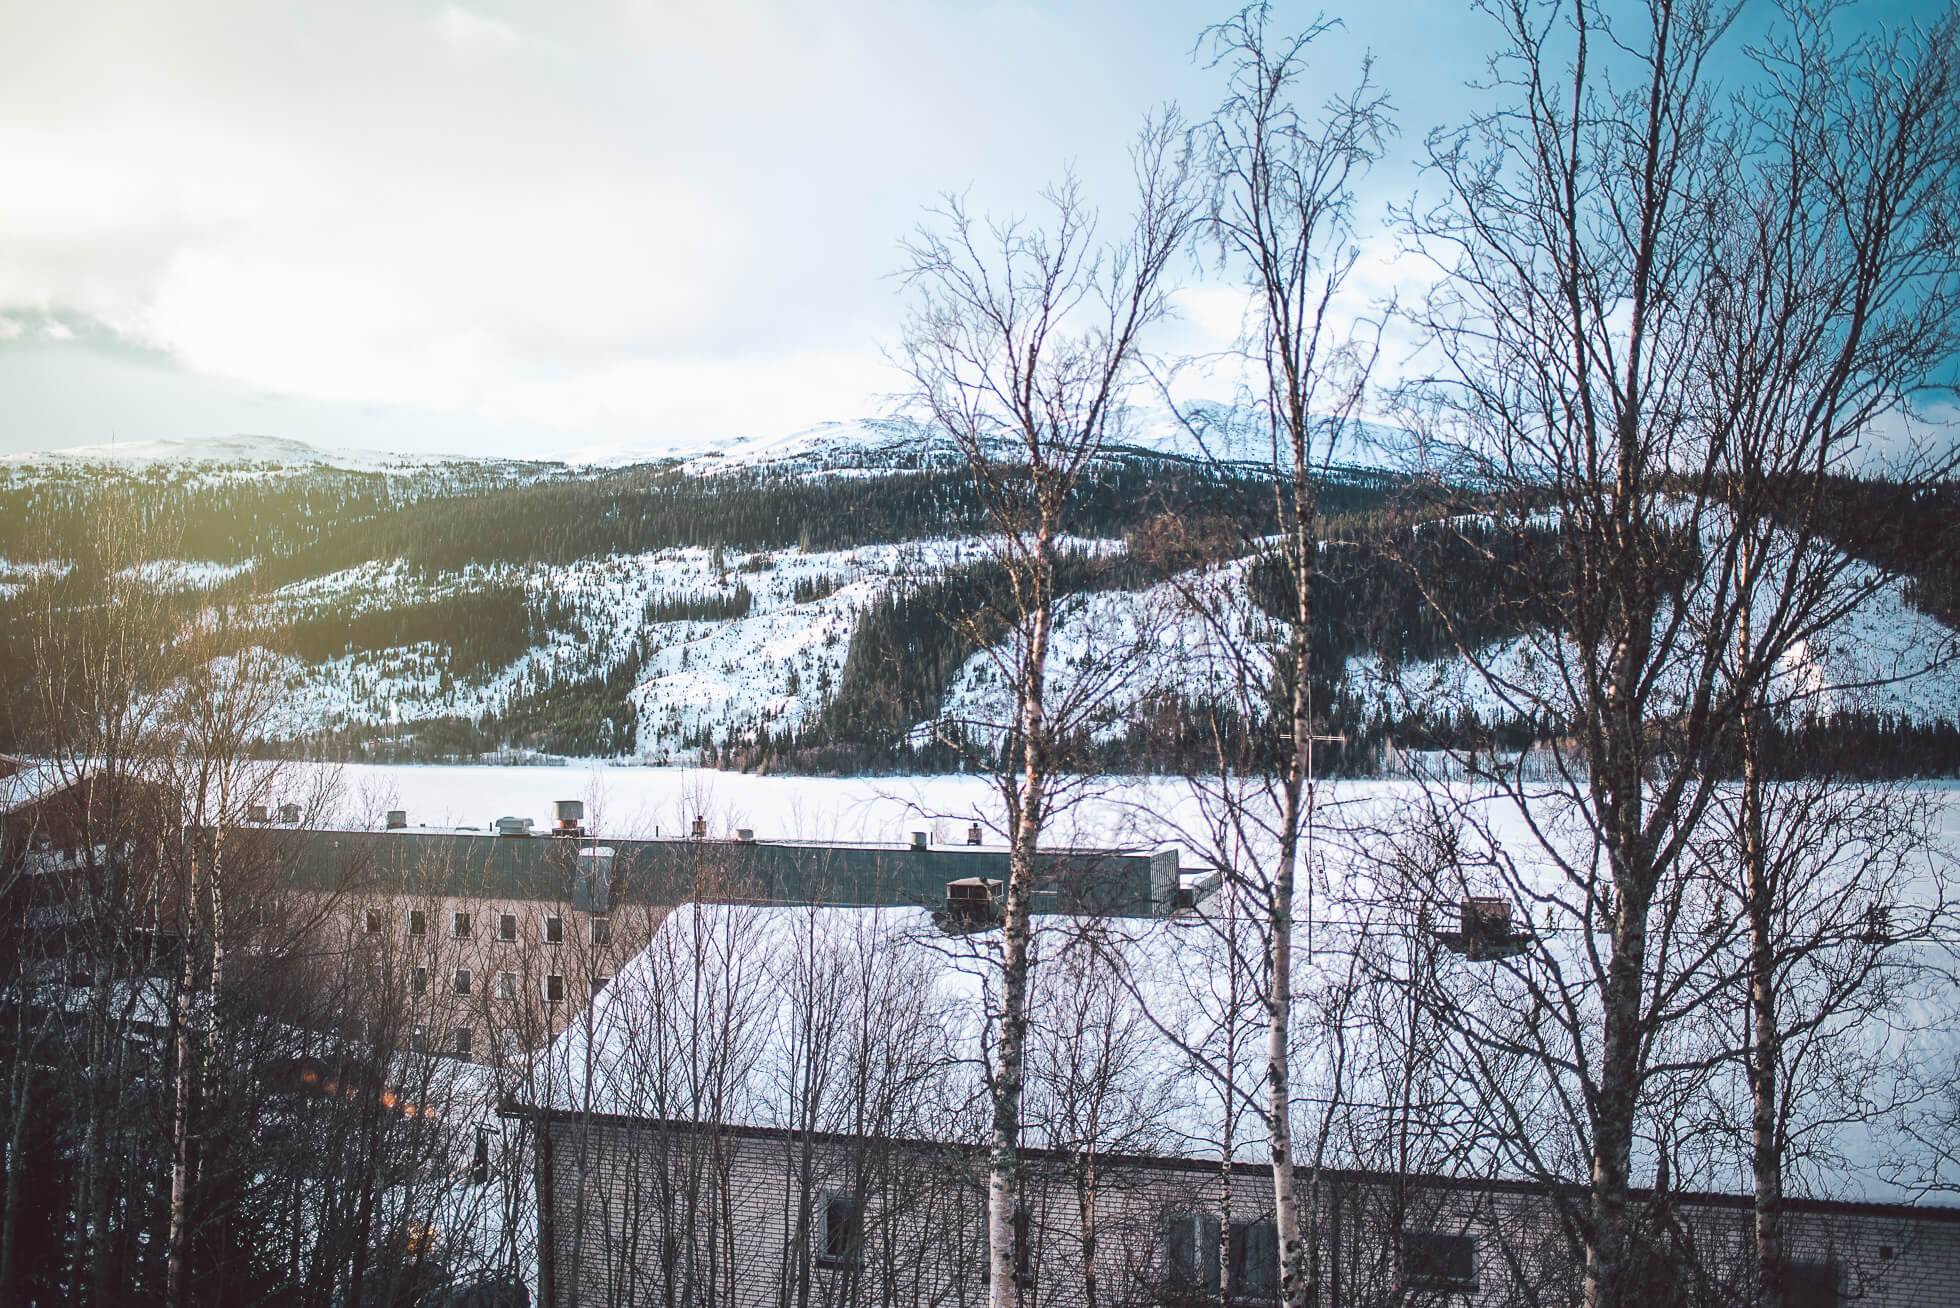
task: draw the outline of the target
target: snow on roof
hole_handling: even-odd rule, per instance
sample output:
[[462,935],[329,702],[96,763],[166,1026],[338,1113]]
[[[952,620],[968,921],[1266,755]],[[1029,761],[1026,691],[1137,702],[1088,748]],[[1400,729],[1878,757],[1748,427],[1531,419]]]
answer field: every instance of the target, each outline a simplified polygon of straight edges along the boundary
[[27,762],[27,766],[8,775],[0,775],[0,816],[6,816],[57,793],[92,776],[95,769],[87,768],[77,772],[54,764]]
[[[998,933],[948,934],[924,908],[744,907],[684,904],[532,1067],[531,1102],[561,1112],[980,1144],[988,1122],[985,1071],[995,1035],[988,1019],[998,990]],[[1228,1138],[1219,1069],[1232,1065],[1240,1092],[1228,1137],[1236,1160],[1263,1158],[1263,1129],[1257,1110],[1265,1036],[1254,922],[1221,915],[1216,899],[1207,917],[1120,919],[1057,916],[1036,919],[1024,1143],[1032,1147],[1095,1147],[1098,1152],[1217,1159]],[[1298,954],[1294,1064],[1295,1118],[1303,1140],[1333,1103],[1346,1117],[1327,1154],[1329,1166],[1382,1166],[1371,1137],[1414,1131],[1421,1170],[1521,1179],[1525,1173],[1467,1100],[1472,1087],[1436,1068],[1421,1072],[1413,1101],[1396,1106],[1392,1048],[1368,1048],[1359,1007],[1332,1021],[1322,999],[1337,992],[1359,943]],[[1794,1194],[1891,1202],[1926,1200],[1898,1166],[1900,1140],[1861,1126],[1827,1125],[1793,1162]],[[1938,1063],[1957,1047],[1942,1029],[1908,1040],[1883,1032],[1872,1052]],[[1678,1183],[1709,1191],[1746,1187],[1737,1159],[1712,1158]],[[1583,1157],[1560,1153],[1560,1122],[1548,1122],[1544,1147],[1561,1172],[1583,1175]],[[1576,935],[1541,940],[1548,954],[1573,955],[1585,946]],[[1469,978],[1496,974],[1446,955],[1435,965]],[[1637,1146],[1636,1171],[1653,1166],[1651,1145]],[[1734,1087],[1712,1083],[1703,1093],[1718,1097]]]
[[[762,907],[690,903],[675,909],[651,940],[532,1067],[532,1101],[562,1111],[786,1129],[865,1130],[846,1084],[870,1084],[882,1115],[877,1130],[900,1137],[975,1142],[985,1137],[984,1067],[991,1051],[988,998],[997,988],[998,933],[947,934],[923,908]],[[1218,1095],[1169,1031],[1199,1048],[1217,1044],[1209,984],[1218,970],[1202,961],[1214,936],[1188,920],[1057,917],[1038,919],[1026,1116],[1028,1143],[1062,1147],[1082,1142],[1068,1124],[1095,1117],[1100,1150],[1218,1156]],[[1110,1057],[1091,1058],[1089,1041]]]

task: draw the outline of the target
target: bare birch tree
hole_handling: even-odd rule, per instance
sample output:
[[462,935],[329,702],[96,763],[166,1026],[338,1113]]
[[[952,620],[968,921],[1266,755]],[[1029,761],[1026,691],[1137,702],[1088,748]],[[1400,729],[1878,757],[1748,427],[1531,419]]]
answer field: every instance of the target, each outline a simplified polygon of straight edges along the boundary
[[[1591,1193],[1579,1219],[1588,1305],[1629,1303],[1639,1290],[1631,1173],[1638,1125],[1676,1075],[1705,1075],[1711,1055],[1667,1044],[1715,999],[1707,949],[1682,934],[1687,860],[1725,783],[1725,753],[1780,667],[1886,581],[1858,573],[1825,535],[1820,507],[1831,472],[1885,466],[1911,479],[1933,465],[1880,445],[1873,429],[1945,379],[1955,348],[1954,131],[1950,38],[1845,42],[1831,29],[1832,6],[1791,8],[1742,89],[1725,93],[1711,72],[1737,11],[1709,0],[1653,0],[1628,15],[1587,1],[1487,5],[1504,38],[1492,65],[1497,104],[1461,130],[1432,137],[1427,162],[1446,193],[1436,210],[1410,215],[1410,236],[1443,274],[1421,314],[1438,366],[1410,412],[1470,494],[1445,526],[1543,629],[1496,647],[1463,641],[1477,703],[1536,725],[1553,740],[1548,781],[1529,780],[1523,760],[1472,749],[1457,762],[1514,811],[1495,848],[1476,839],[1487,875],[1576,935],[1583,946],[1560,964],[1512,971],[1560,1039],[1544,1068],[1568,1077]],[[1771,527],[1785,533],[1774,563],[1763,548]]]
[[[1313,865],[1314,748],[1327,729],[1314,700],[1313,639],[1319,571],[1319,486],[1336,446],[1357,427],[1378,335],[1369,325],[1342,319],[1335,305],[1356,263],[1353,186],[1375,162],[1392,127],[1389,107],[1364,68],[1353,86],[1312,111],[1303,108],[1310,46],[1330,23],[1285,36],[1272,30],[1269,6],[1260,2],[1207,31],[1201,43],[1227,75],[1227,98],[1200,132],[1207,198],[1200,231],[1224,274],[1249,293],[1247,327],[1238,352],[1250,378],[1243,404],[1220,425],[1189,417],[1187,425],[1215,464],[1256,469],[1255,492],[1269,501],[1246,506],[1239,566],[1199,573],[1180,587],[1199,626],[1212,711],[1212,772],[1191,782],[1209,816],[1196,842],[1231,882],[1224,922],[1250,910],[1259,916],[1266,1055],[1262,1104],[1272,1171],[1282,1300],[1291,1308],[1311,1303],[1316,1293],[1303,1226],[1318,1210],[1317,1193],[1298,1194],[1292,1067],[1296,995],[1295,931]],[[1229,1251],[1220,1246],[1221,1283],[1229,1279]],[[1314,1149],[1312,1191],[1316,1191],[1320,1150]]]
[[1030,920],[1037,844],[1052,815],[1062,756],[1075,725],[1053,714],[1049,665],[1057,605],[1057,568],[1072,490],[1124,421],[1125,404],[1137,381],[1142,335],[1168,311],[1165,270],[1186,239],[1189,220],[1182,131],[1173,113],[1147,126],[1132,153],[1139,193],[1133,228],[1113,246],[1096,242],[1096,219],[1073,177],[1044,193],[1048,222],[979,220],[958,197],[949,197],[906,247],[905,275],[915,300],[901,349],[919,410],[953,439],[972,470],[978,495],[997,534],[1006,587],[1004,623],[980,645],[987,649],[1000,640],[1014,716],[1000,754],[998,779],[1011,855],[1002,911],[1000,1000],[993,1062],[988,1217],[991,1302],[1009,1308],[1016,1302],[1014,1221],[1027,1029]]

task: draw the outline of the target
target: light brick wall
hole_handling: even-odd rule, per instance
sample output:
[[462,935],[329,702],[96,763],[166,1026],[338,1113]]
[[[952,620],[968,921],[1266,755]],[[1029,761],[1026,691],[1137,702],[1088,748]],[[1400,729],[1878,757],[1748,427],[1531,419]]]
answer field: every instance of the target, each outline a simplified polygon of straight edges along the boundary
[[[724,1308],[849,1308],[917,1305],[974,1308],[985,1302],[983,1161],[978,1151],[753,1132],[667,1131],[643,1122],[558,1120],[549,1129],[550,1258],[554,1308],[673,1303]],[[1323,1305],[1484,1305],[1577,1302],[1579,1273],[1545,1199],[1518,1189],[1337,1174],[1321,1189]],[[1166,1302],[1166,1226],[1174,1216],[1216,1210],[1221,1178],[1216,1165],[1134,1159],[1089,1166],[1046,1154],[1028,1161],[1027,1199],[1035,1274],[1021,1301],[1028,1308],[1087,1308],[1082,1211],[1095,1186],[1097,1308]],[[1798,1204],[1788,1217],[1791,1257],[1834,1261],[1842,1268],[1844,1301],[1879,1308],[1945,1308],[1960,1302],[1960,1211]],[[1682,1199],[1672,1215],[1677,1246],[1694,1252],[1686,1268],[1655,1264],[1654,1294],[1681,1288],[1690,1304],[1748,1277],[1750,1214],[1746,1202]],[[1411,1291],[1401,1285],[1397,1224],[1412,1230],[1469,1234],[1478,1240],[1477,1291]],[[854,1266],[825,1266],[820,1258],[821,1199],[829,1191],[863,1193],[863,1253]],[[1270,1213],[1270,1180],[1257,1168],[1239,1168],[1232,1177],[1235,1221]]]

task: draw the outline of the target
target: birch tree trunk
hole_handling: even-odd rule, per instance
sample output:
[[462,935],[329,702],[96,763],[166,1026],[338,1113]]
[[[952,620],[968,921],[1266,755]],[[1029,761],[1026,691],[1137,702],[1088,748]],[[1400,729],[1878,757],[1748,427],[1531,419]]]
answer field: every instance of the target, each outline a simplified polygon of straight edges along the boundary
[[[1056,605],[1057,545],[1078,479],[1124,421],[1124,399],[1135,384],[1139,335],[1169,309],[1161,284],[1167,263],[1186,241],[1191,219],[1184,134],[1174,114],[1146,124],[1131,153],[1140,197],[1130,235],[1112,246],[1095,243],[1095,220],[1072,177],[1044,193],[1050,223],[977,222],[958,199],[950,196],[906,248],[915,303],[906,327],[904,359],[916,387],[914,405],[957,446],[973,474],[975,491],[998,535],[1005,594],[982,615],[949,615],[949,620],[996,668],[1012,702],[982,733],[999,739],[975,765],[995,775],[1010,853],[1001,909],[998,1007],[992,1014],[987,1197],[989,1303],[1010,1308],[1018,1302],[1016,1216],[1028,1036],[1033,897],[1039,841],[1054,809],[1063,752],[1101,701],[1073,692],[1060,712],[1052,702],[1049,664]],[[1098,654],[1102,677],[1084,676],[1079,684],[1108,689],[1121,679],[1110,671],[1143,654],[1135,649]]]

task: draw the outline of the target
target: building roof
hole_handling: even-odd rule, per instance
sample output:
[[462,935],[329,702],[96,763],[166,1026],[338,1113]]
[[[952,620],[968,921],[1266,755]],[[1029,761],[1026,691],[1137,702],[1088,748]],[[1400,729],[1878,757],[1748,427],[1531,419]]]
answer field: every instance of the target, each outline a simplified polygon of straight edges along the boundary
[[[533,1064],[527,1103],[550,1114],[593,1114],[655,1122],[711,1122],[752,1130],[838,1131],[970,1146],[985,1140],[991,1009],[998,989],[999,932],[951,933],[935,915],[917,907],[854,908],[688,903],[669,913],[650,941]],[[1265,1147],[1259,1114],[1242,1100],[1227,1142],[1217,1069],[1234,1059],[1238,1087],[1260,1085],[1265,1031],[1257,984],[1259,945],[1254,923],[1224,918],[1217,900],[1175,917],[1119,918],[1058,914],[1036,920],[1024,1140],[1032,1149],[1095,1146],[1097,1153],[1217,1160],[1228,1144],[1235,1160],[1256,1161]],[[1340,1065],[1303,1013],[1294,1050],[1295,1111],[1310,1119],[1319,1104],[1339,1100],[1359,1135],[1401,1111],[1359,1058]],[[1471,1113],[1445,1102],[1414,1110],[1434,1167],[1531,1183]],[[1811,1193],[1863,1201],[1952,1202],[1888,1180],[1878,1142],[1854,1123],[1836,1133],[1833,1167],[1806,1176]],[[813,1088],[806,1071],[820,1038],[838,1084],[889,1076],[888,1117],[871,1129],[852,1121],[841,1089]],[[1302,996],[1339,983],[1339,959],[1295,955],[1295,979]],[[1083,1094],[1099,1095],[1097,1139],[1077,1140]],[[1710,1190],[1744,1182],[1719,1167],[1682,1184]],[[1338,1143],[1329,1163],[1365,1169],[1371,1158]],[[1086,1087],[1084,1061],[1102,1069]],[[1084,1032],[1103,1046],[1084,1055]]]
[[0,755],[0,817],[10,816],[84,781],[95,775],[98,769],[87,767],[77,770],[59,765]]
[[[608,840],[603,844],[613,852],[610,895],[627,903],[672,904],[695,898],[761,903],[822,903],[840,906],[943,904],[948,882],[971,877],[1006,879],[1008,851],[1000,847],[888,845],[694,839]],[[307,890],[408,893],[491,899],[571,900],[577,877],[577,851],[595,842],[549,835],[497,836],[485,831],[412,828],[388,831],[329,831],[314,834],[297,849],[290,874],[294,887]],[[1038,855],[1037,912],[1088,911],[1121,916],[1147,916],[1166,909],[1178,883],[1177,851],[1047,850]]]
[[[842,1102],[814,1099],[796,1072],[815,1040],[838,1041],[845,1030],[876,1033],[859,1048],[830,1044],[831,1053],[896,1081],[886,1133],[956,1141],[983,1137],[989,994],[996,988],[999,931],[949,933],[934,914],[917,907],[849,908],[688,903],[669,913],[650,941],[534,1064],[531,1103],[555,1110],[688,1118],[707,1108],[688,1097],[709,1092],[692,1060],[704,1034],[713,1034],[713,1120],[761,1128],[787,1128],[848,1111]],[[1033,948],[1037,959],[1026,1125],[1030,1143],[1066,1145],[1066,1099],[1077,1076],[1067,1031],[1093,1029],[1119,1044],[1120,1054],[1098,1091],[1109,1136],[1097,1146],[1216,1157],[1219,1149],[1218,1096],[1168,1031],[1197,1046],[1211,1038],[1207,1000],[1217,967],[1215,933],[1196,919],[1056,915],[1036,919]],[[1234,1145],[1249,1147],[1254,1134],[1242,1128]],[[1247,1039],[1244,1053],[1257,1057],[1258,1040]]]

